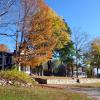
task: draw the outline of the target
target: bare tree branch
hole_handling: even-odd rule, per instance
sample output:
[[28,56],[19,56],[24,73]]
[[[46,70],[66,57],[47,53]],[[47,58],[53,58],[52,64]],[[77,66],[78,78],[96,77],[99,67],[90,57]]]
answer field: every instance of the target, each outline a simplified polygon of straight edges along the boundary
[[8,13],[8,12],[10,8],[15,2],[17,0],[8,0],[10,1],[6,2],[6,5],[4,2],[6,1],[2,0],[0,2],[0,6],[4,7],[3,8],[1,12],[0,13],[0,17],[1,17],[7,13]]

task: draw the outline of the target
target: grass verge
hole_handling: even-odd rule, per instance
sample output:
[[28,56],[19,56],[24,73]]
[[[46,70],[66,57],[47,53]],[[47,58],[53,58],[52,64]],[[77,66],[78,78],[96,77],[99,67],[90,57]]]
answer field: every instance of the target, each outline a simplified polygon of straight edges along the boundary
[[67,90],[54,89],[48,88],[42,87],[44,88],[37,86],[36,86],[32,88],[16,87],[12,86],[6,87],[8,86],[4,87],[1,87],[0,85],[0,100],[92,100],[86,97],[88,96],[82,94],[72,93]]

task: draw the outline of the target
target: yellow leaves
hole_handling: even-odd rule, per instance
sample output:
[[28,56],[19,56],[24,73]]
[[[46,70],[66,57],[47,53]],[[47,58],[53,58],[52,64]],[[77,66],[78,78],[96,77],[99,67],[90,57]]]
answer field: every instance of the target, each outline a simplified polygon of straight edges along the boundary
[[54,36],[57,41],[56,42],[56,48],[61,48],[70,41],[70,33],[67,32],[69,32],[68,29],[68,28],[63,20],[62,18],[61,20],[61,18],[57,16],[55,12],[51,11],[51,8],[49,12],[50,12],[49,16],[50,14],[49,18],[51,18],[52,24],[52,32]]
[[54,33],[57,40],[58,40],[57,43],[57,48],[63,48],[63,46],[67,44],[70,40],[70,35],[67,30],[69,29],[65,26],[65,23],[60,19],[58,18],[54,21],[53,26],[53,33]]
[[95,42],[92,47],[96,50],[99,51],[100,47],[100,45],[96,44]]
[[100,56],[100,39],[98,38],[99,39],[95,39],[92,44],[92,48],[95,53],[95,54],[99,54]]
[[53,26],[55,31],[60,31],[58,30],[65,29],[66,28],[64,22],[62,21],[63,20],[58,17],[54,17],[52,20],[53,22]]

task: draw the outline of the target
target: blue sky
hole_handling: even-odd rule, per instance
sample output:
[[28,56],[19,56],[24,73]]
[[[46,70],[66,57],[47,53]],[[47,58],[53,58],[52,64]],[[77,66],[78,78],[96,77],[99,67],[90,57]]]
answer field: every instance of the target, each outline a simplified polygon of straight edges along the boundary
[[[57,14],[65,19],[72,31],[80,29],[81,32],[85,32],[88,33],[90,38],[92,39],[99,36],[100,38],[100,0],[45,0],[45,1]],[[12,52],[15,47],[15,40],[1,36],[0,39],[0,43],[4,43],[4,44],[8,45],[8,46],[11,50]],[[12,18],[11,15],[8,19]],[[4,32],[6,31],[8,32],[6,28]],[[0,32],[2,30],[1,28]],[[12,32],[11,30],[13,29],[9,30]],[[10,26],[9,29],[11,28]],[[13,13],[14,15],[14,12]]]
[[100,0],[46,0],[46,2],[58,15],[63,17],[66,21],[70,27],[73,32],[75,32],[73,31],[79,29],[83,32],[87,32],[90,36],[88,37],[93,38],[100,36]]

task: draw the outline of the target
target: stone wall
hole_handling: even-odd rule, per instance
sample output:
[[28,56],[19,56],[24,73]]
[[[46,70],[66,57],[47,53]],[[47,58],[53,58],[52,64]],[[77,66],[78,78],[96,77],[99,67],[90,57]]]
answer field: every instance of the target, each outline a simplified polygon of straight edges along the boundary
[[[77,79],[47,79],[47,84],[76,84],[77,83]],[[100,79],[79,79],[79,83],[81,84],[86,83],[95,83],[100,82]]]

